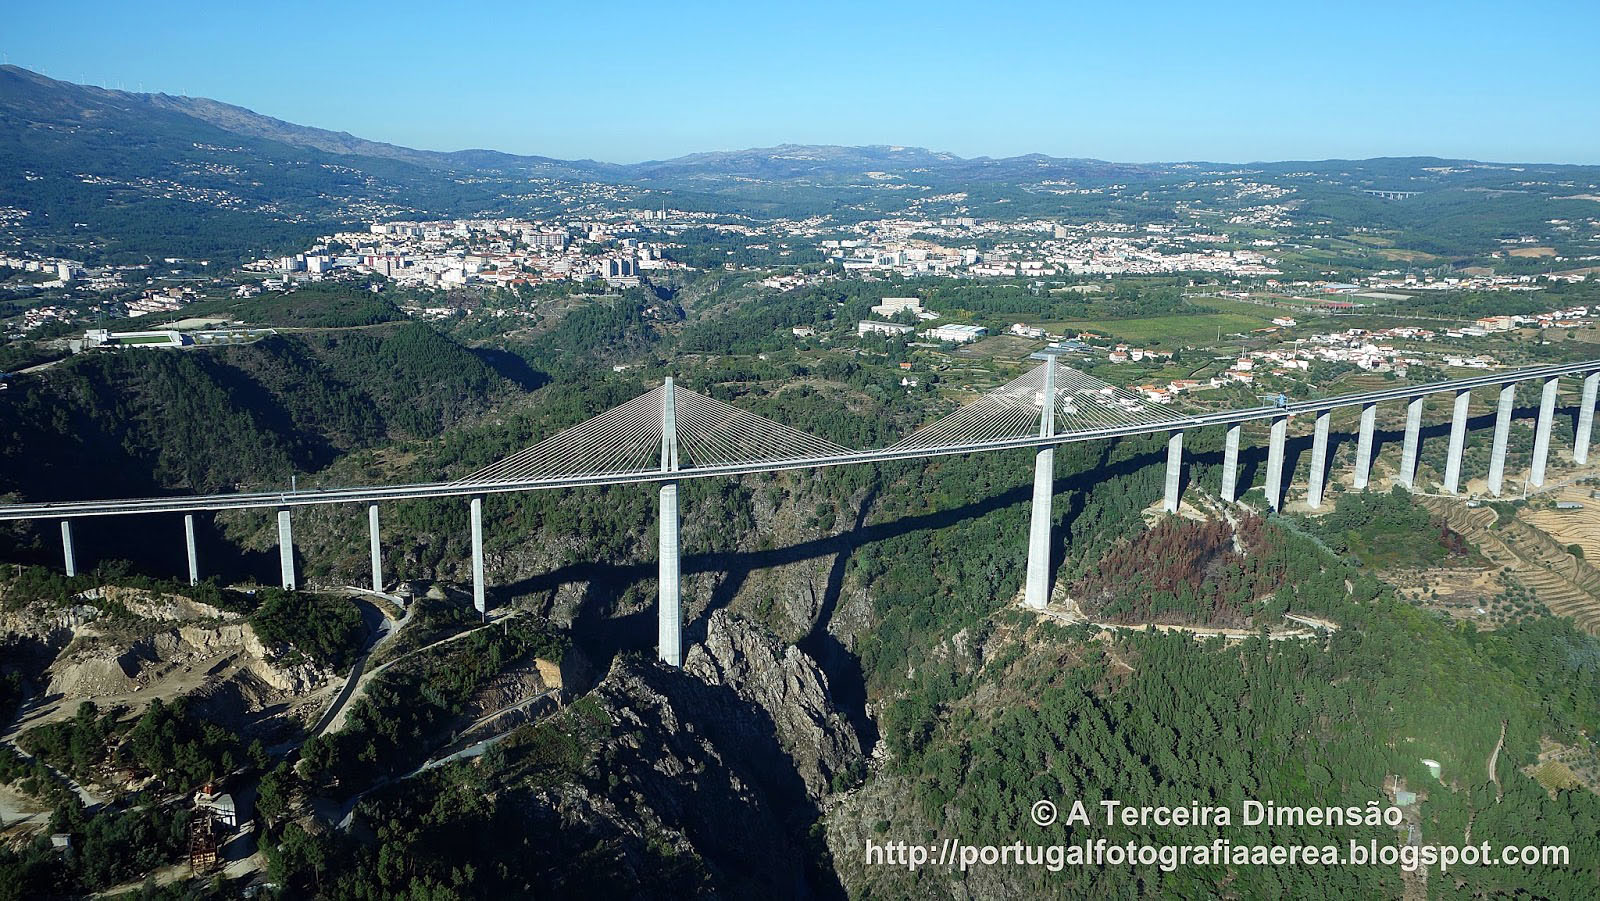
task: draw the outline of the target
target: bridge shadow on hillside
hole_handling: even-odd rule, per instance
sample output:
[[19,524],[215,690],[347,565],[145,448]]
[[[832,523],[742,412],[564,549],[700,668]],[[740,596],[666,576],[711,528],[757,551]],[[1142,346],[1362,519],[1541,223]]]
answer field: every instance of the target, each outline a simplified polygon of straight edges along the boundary
[[[704,641],[707,617],[730,604],[755,571],[830,558],[829,571],[815,621],[799,645],[825,669],[839,702],[860,712],[865,698],[857,659],[828,631],[842,594],[846,571],[855,549],[920,531],[940,530],[1030,500],[1033,486],[1025,483],[963,506],[867,524],[877,497],[864,497],[851,530],[773,549],[686,554],[682,563],[683,575],[719,575],[708,603],[685,624],[685,645]],[[493,589],[495,595],[545,594],[568,584],[586,584],[586,596],[574,628],[596,660],[603,664],[620,651],[655,647],[656,619],[653,609],[618,613],[619,604],[629,592],[657,579],[655,562],[615,563],[579,562]],[[1097,467],[1056,479],[1056,527],[1050,561],[1053,573],[1065,558],[1070,527],[1084,509],[1083,495],[1101,481],[1166,464],[1166,450],[1154,450],[1111,462],[1108,444]],[[1263,485],[1267,461],[1267,443],[1251,443],[1239,449],[1238,494]],[[1194,485],[1196,468],[1205,470],[1206,490],[1217,491],[1222,457],[1221,447],[1184,455],[1184,491]],[[1282,488],[1287,492],[1296,480],[1296,470],[1312,449],[1312,435],[1296,435],[1286,440]],[[1403,429],[1377,429],[1373,435],[1373,459],[1403,443]],[[1328,437],[1328,481],[1335,478],[1333,462],[1344,444],[1355,445],[1356,433],[1341,429]],[[1421,441],[1449,437],[1450,421],[1422,426]],[[1494,429],[1494,413],[1482,413],[1467,420],[1469,430]],[[1531,419],[1539,413],[1532,405],[1514,410],[1514,419]],[[1026,545],[1026,535],[1017,535],[1019,556]],[[1060,495],[1068,496],[1063,510]]]
[[[1237,492],[1241,497],[1248,489],[1265,488],[1269,449],[1265,443],[1240,448]],[[1296,476],[1303,462],[1308,469],[1315,436],[1308,434],[1286,438],[1281,489],[1285,498],[1296,483]],[[1374,428],[1372,458],[1374,462],[1374,479],[1368,486],[1374,490],[1386,490],[1387,486],[1376,481],[1375,461],[1386,452],[1399,454],[1404,445],[1404,429]],[[1337,474],[1334,463],[1342,449],[1349,445],[1353,450],[1358,443],[1358,435],[1354,431],[1330,431],[1324,480],[1327,485]],[[1183,486],[1186,491],[1191,481],[1194,463],[1220,467],[1224,458],[1220,451],[1185,455]],[[1429,442],[1448,438],[1452,423],[1445,421],[1422,425],[1419,431],[1419,454]],[[1492,431],[1496,414],[1491,412],[1468,416],[1468,432]],[[1512,420],[1537,420],[1537,406],[1513,408]],[[1573,419],[1575,430],[1578,408],[1557,408],[1556,417]],[[1484,474],[1463,471],[1462,481]]]
[[499,375],[511,382],[524,391],[533,391],[552,381],[551,375],[535,369],[523,357],[502,348],[473,348],[472,353],[485,363]]
[[[157,578],[187,580],[188,574],[183,515],[178,513],[153,513],[132,517],[81,517],[71,521],[77,572],[87,574],[102,566],[116,567],[124,563],[130,571]],[[281,575],[277,548],[253,549],[236,544],[211,522],[211,514],[196,513],[196,546],[201,578],[224,573],[228,582],[277,585]],[[62,567],[62,543],[57,519],[11,524],[11,529],[0,529],[0,559],[58,570]],[[304,562],[297,547],[297,564],[302,572]]]
[[[870,727],[863,713],[865,698],[858,659],[828,631],[839,604],[849,562],[856,549],[907,534],[944,528],[1031,500],[1031,484],[1020,484],[983,499],[952,508],[867,524],[876,496],[869,494],[857,509],[854,526],[847,531],[783,547],[759,550],[685,554],[681,563],[683,575],[720,574],[705,608],[693,613],[683,629],[686,646],[704,640],[709,615],[730,604],[754,572],[823,558],[831,561],[817,616],[799,646],[825,669],[838,702],[851,711],[853,722],[870,738]],[[656,580],[655,562],[626,563],[579,562],[492,589],[501,596],[548,593],[568,584],[586,584],[586,593],[574,630],[598,664],[605,666],[618,651],[652,648],[656,642],[656,617],[653,609],[619,613],[619,605],[630,592]],[[1066,555],[1071,525],[1083,511],[1085,493],[1101,481],[1165,464],[1166,450],[1153,450],[1111,462],[1109,443],[1101,453],[1099,466],[1055,480],[1057,503],[1051,569],[1053,574]],[[1263,485],[1268,451],[1266,443],[1254,443],[1240,448],[1239,494]],[[1207,490],[1216,492],[1224,453],[1218,448],[1185,454],[1184,489],[1192,487],[1196,468],[1204,469]],[[1312,435],[1298,435],[1286,440],[1282,487],[1287,493],[1303,458],[1310,454]],[[1397,451],[1404,438],[1401,428],[1374,431],[1373,456]],[[1358,440],[1353,431],[1330,432],[1326,480],[1335,477],[1333,462],[1341,448]],[[1449,421],[1427,424],[1419,431],[1423,443],[1449,436]],[[1470,417],[1469,430],[1493,429],[1493,412]],[[1536,407],[1515,408],[1515,419],[1534,419]],[[1015,536],[1019,559],[1026,548],[1026,533]],[[1559,414],[1576,416],[1576,409],[1561,408]]]
[[[870,492],[858,507],[853,528],[847,531],[779,548],[745,551],[686,554],[680,562],[682,574],[721,574],[705,607],[694,613],[683,628],[686,646],[704,640],[710,614],[729,605],[754,572],[831,557],[828,575],[812,627],[797,645],[817,662],[828,676],[832,694],[868,747],[876,740],[876,731],[865,712],[866,691],[859,660],[828,630],[841,598],[850,559],[857,549],[907,534],[941,529],[1031,500],[1031,481],[964,505],[872,524],[866,523],[877,498]],[[653,608],[618,614],[618,605],[630,591],[655,581],[658,567],[654,561],[616,564],[593,562],[576,563],[496,588],[495,592],[512,596],[553,592],[564,584],[587,584],[587,593],[574,626],[575,637],[602,669],[618,652],[650,648],[656,644],[656,614]],[[1165,451],[1141,453],[1112,463],[1108,444],[1097,467],[1055,480],[1058,514],[1051,568],[1064,559],[1070,524],[1083,511],[1086,492],[1102,481],[1165,462]],[[1026,545],[1025,532],[1017,536],[1018,571]],[[1061,505],[1061,494],[1068,495],[1064,511]]]

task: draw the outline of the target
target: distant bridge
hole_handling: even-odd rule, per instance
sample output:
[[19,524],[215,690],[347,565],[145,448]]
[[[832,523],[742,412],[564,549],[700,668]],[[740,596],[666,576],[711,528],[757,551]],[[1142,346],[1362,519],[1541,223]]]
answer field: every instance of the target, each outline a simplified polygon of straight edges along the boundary
[[486,610],[481,499],[488,494],[605,485],[658,483],[660,504],[658,606],[660,657],[673,666],[681,664],[678,484],[681,479],[739,475],[1027,448],[1037,450],[1024,598],[1029,605],[1042,609],[1049,596],[1049,540],[1056,445],[1152,433],[1170,433],[1163,509],[1174,513],[1179,506],[1184,432],[1209,426],[1226,426],[1221,498],[1236,501],[1241,424],[1270,420],[1265,497],[1276,511],[1283,501],[1283,469],[1288,417],[1298,413],[1315,413],[1307,502],[1320,508],[1324,493],[1331,410],[1361,407],[1353,487],[1364,490],[1370,480],[1376,408],[1380,402],[1407,401],[1407,417],[1397,484],[1414,488],[1424,398],[1441,392],[1455,395],[1443,491],[1454,495],[1459,489],[1471,390],[1499,387],[1488,481],[1490,494],[1501,495],[1515,386],[1526,381],[1543,382],[1528,486],[1544,485],[1559,379],[1582,376],[1582,390],[1573,456],[1577,464],[1587,463],[1600,370],[1600,360],[1499,372],[1445,382],[1198,415],[1182,415],[1071,368],[1052,357],[1029,372],[886,448],[859,452],[673,384],[672,378],[645,394],[454,482],[348,488],[0,505],[0,520],[60,520],[66,573],[76,574],[71,522],[74,518],[159,513],[184,513],[190,582],[199,581],[194,512],[269,508],[277,510],[282,584],[296,588],[291,509],[324,504],[367,504],[373,590],[384,589],[379,523],[379,503],[428,498],[469,498],[474,603],[480,613]]

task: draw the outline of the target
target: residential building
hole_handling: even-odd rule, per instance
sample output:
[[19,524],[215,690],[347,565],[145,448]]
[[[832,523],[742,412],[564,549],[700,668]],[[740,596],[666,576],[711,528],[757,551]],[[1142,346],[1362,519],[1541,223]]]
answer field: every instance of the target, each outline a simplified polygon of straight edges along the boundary
[[872,314],[886,318],[891,317],[904,310],[908,310],[920,314],[922,310],[920,299],[915,297],[884,297],[880,303],[871,308]]
[[865,336],[871,334],[878,334],[890,336],[897,336],[909,334],[915,330],[913,326],[896,323],[871,320],[863,320],[858,323],[858,336]]

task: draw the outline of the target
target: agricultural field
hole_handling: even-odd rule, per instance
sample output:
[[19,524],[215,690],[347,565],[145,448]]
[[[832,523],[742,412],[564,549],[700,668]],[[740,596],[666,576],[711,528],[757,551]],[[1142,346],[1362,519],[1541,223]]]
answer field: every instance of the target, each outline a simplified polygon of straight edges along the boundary
[[958,358],[991,360],[1024,361],[1041,346],[1042,342],[1013,335],[993,335],[959,348],[954,353]]
[[1119,340],[1167,349],[1193,345],[1209,346],[1217,343],[1219,333],[1223,339],[1235,334],[1247,334],[1259,328],[1272,327],[1268,308],[1261,308],[1260,313],[1221,312],[1217,313],[1175,314],[1119,320],[1103,319],[1040,322],[1040,326],[1051,332],[1067,330],[1096,332]]

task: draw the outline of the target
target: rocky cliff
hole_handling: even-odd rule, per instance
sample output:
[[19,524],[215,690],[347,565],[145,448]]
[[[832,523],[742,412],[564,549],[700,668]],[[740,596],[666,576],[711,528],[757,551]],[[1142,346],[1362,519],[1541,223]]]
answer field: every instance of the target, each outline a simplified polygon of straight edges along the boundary
[[805,653],[720,610],[709,618],[706,641],[689,649],[683,669],[710,689],[701,694],[703,714],[714,718],[712,725],[726,735],[754,741],[755,736],[743,734],[746,729],[768,725],[758,721],[764,713],[794,773],[800,777],[810,800],[816,801],[828,793],[834,776],[860,767],[863,755],[860,741],[834,704],[825,675]]
[[532,828],[559,824],[562,839],[588,849],[607,848],[603,867],[666,893],[687,891],[715,896],[787,898],[840,895],[841,891],[811,830],[834,774],[859,770],[863,764],[859,740],[833,704],[825,676],[807,656],[747,622],[721,611],[711,617],[705,642],[692,648],[682,670],[672,670],[639,656],[620,657],[589,696],[610,724],[581,779],[522,796],[520,815]]

